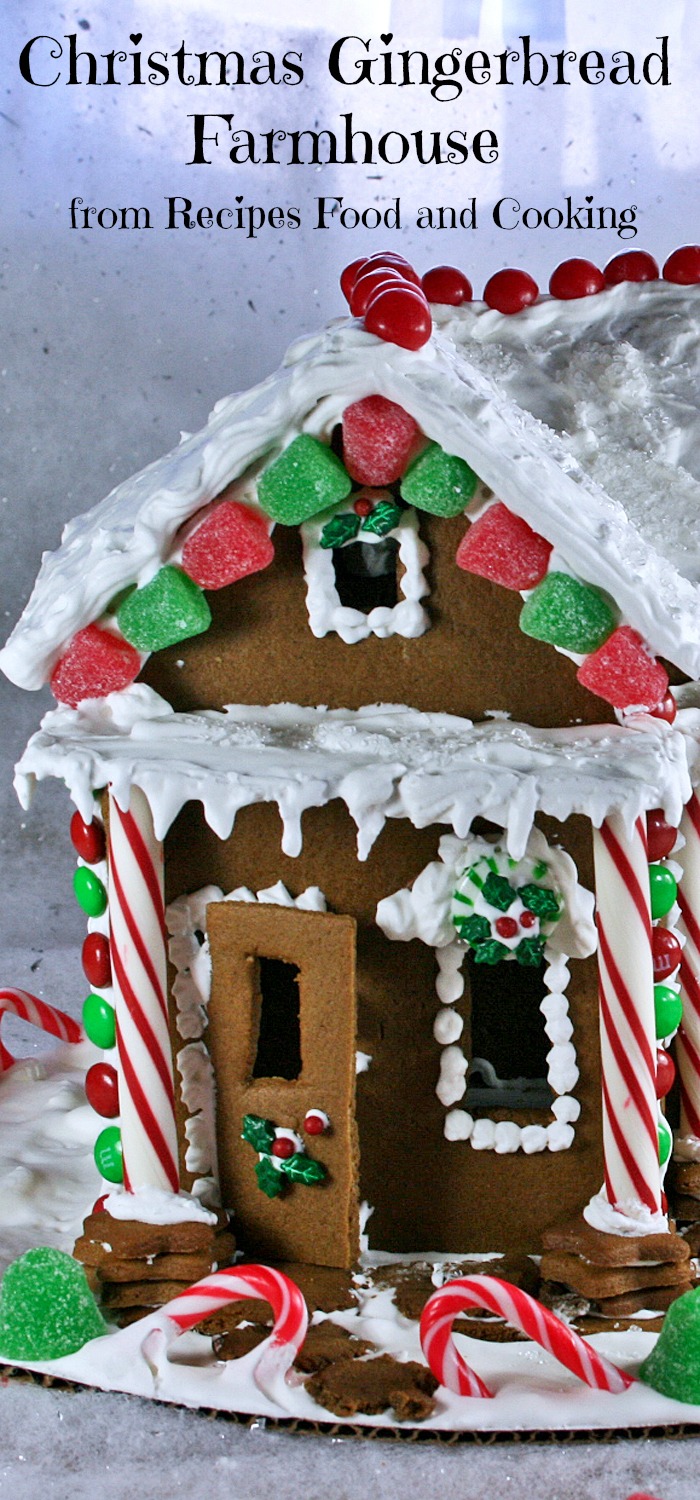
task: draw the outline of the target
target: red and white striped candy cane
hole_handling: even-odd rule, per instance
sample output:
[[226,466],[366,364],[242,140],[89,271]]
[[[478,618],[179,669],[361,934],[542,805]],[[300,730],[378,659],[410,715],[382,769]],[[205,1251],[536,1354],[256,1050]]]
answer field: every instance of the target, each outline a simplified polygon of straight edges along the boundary
[[683,1000],[683,1017],[676,1041],[676,1055],[680,1085],[680,1140],[700,1139],[700,801],[695,791],[683,813],[680,830],[685,839],[685,846],[673,857],[678,859],[683,871],[678,893],[681,916],[677,929],[686,935],[687,940],[682,953],[680,976]]
[[420,1323],[420,1334],[423,1351],[433,1373],[443,1386],[460,1395],[492,1397],[494,1393],[466,1363],[455,1346],[452,1333],[453,1320],[467,1308],[484,1308],[505,1318],[508,1323],[535,1341],[575,1375],[591,1387],[618,1394],[634,1383],[633,1378],[602,1357],[582,1338],[553,1313],[524,1291],[497,1277],[475,1275],[454,1280],[433,1294],[425,1306]]
[[653,1213],[661,1213],[661,1183],[658,1154],[658,1112],[655,1093],[656,1051],[648,853],[645,819],[639,817],[630,836],[620,815],[613,815],[594,834],[597,909],[604,1163],[606,1195],[611,1206],[640,1203]]
[[254,1372],[255,1383],[263,1390],[278,1376],[286,1374],[304,1340],[308,1323],[308,1312],[304,1297],[294,1282],[284,1274],[272,1268],[253,1263],[237,1269],[224,1269],[204,1278],[163,1307],[162,1312],[178,1332],[183,1332],[235,1300],[258,1298],[272,1305],[275,1320],[270,1340],[266,1343]]
[[167,982],[162,846],[155,836],[149,803],[140,789],[132,787],[129,810],[124,812],[110,792],[109,837],[109,908],[117,1041],[120,1069],[120,1121],[124,1166],[124,1180],[127,1191],[149,1186],[176,1193],[180,1189],[172,1059],[166,992]]
[[[77,1043],[84,1040],[84,1033],[80,1024],[64,1012],[48,1004],[29,992],[16,988],[0,989],[0,1021],[4,1014],[12,1014],[42,1030],[48,1034],[69,1043]],[[6,1047],[0,1041],[0,1074],[12,1067],[16,1060]]]

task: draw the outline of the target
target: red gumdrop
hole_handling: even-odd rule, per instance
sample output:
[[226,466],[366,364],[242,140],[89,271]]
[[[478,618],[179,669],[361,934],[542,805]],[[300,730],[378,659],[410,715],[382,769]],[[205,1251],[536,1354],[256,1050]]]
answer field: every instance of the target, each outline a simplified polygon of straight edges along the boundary
[[668,687],[668,675],[661,663],[651,656],[640,635],[628,625],[617,628],[603,645],[584,660],[577,673],[578,680],[586,688],[620,710],[634,708],[647,709],[661,700]]
[[85,1091],[88,1102],[96,1113],[105,1118],[115,1118],[119,1113],[119,1097],[118,1078],[116,1070],[111,1064],[104,1062],[94,1064],[88,1071],[85,1080]]
[[340,284],[342,292],[347,302],[350,302],[351,295],[355,280],[359,272],[367,264],[367,257],[360,257],[346,266],[342,272],[340,278]]
[[74,847],[79,856],[88,864],[95,864],[104,859],[106,844],[104,827],[96,818],[89,823],[85,822],[77,810],[71,819],[70,830],[70,836]]
[[507,588],[518,590],[531,589],[545,576],[552,548],[551,544],[532,530],[527,523],[499,501],[481,515],[468,529],[458,549],[456,556],[457,565],[466,571],[482,576]]
[[670,282],[687,285],[700,283],[700,245],[686,245],[675,250],[667,260],[663,268],[663,278]]
[[489,307],[506,315],[515,314],[535,302],[539,294],[539,289],[533,278],[527,272],[513,268],[508,268],[495,273],[488,281],[484,290],[484,300]]
[[674,933],[668,929],[661,926],[654,926],[652,930],[652,950],[654,981],[658,983],[665,982],[677,968],[681,961],[682,953],[680,942]]
[[597,294],[605,288],[605,276],[592,262],[582,258],[574,257],[564,261],[555,269],[550,278],[549,287],[550,294],[557,299],[571,300]]
[[471,284],[462,271],[455,267],[443,265],[429,269],[424,275],[421,282],[423,290],[429,302],[445,305],[456,306],[472,300],[473,293]]
[[103,1194],[94,1202],[92,1209],[92,1214],[98,1214],[106,1212],[106,1201],[109,1194]]
[[288,1137],[283,1136],[275,1138],[271,1148],[271,1154],[279,1159],[289,1159],[295,1152],[295,1147],[294,1142]]
[[677,707],[675,699],[672,693],[668,691],[659,703],[649,710],[650,715],[664,720],[670,724],[674,723],[677,713]]
[[610,286],[625,282],[645,282],[659,279],[659,267],[653,256],[647,252],[640,250],[632,250],[615,255],[606,265],[604,273],[606,284]]
[[515,918],[504,916],[498,918],[495,923],[495,928],[500,937],[507,939],[514,937],[518,931],[518,923]]
[[416,422],[402,407],[380,395],[372,395],[346,407],[342,420],[343,444],[343,461],[352,479],[363,485],[380,486],[392,483],[403,475],[419,431]]
[[368,306],[364,320],[365,326],[368,331],[383,340],[413,351],[418,350],[429,340],[432,329],[432,320],[428,304],[422,292],[407,284],[395,287],[391,286],[378,291]]
[[56,665],[50,679],[50,685],[57,701],[75,708],[85,699],[106,697],[109,693],[122,690],[132,683],[141,669],[141,656],[126,640],[92,624],[77,633]]
[[670,1092],[676,1075],[676,1069],[670,1053],[663,1048],[658,1048],[656,1056],[655,1092],[657,1099],[662,1099]]
[[677,838],[677,829],[667,822],[662,809],[653,809],[647,813],[646,821],[647,825],[648,851],[649,862],[654,863],[664,859],[672,852]]
[[97,932],[87,934],[82,949],[82,966],[88,982],[93,989],[105,989],[112,983],[110,944],[108,935]]
[[352,289],[350,300],[350,310],[352,315],[356,317],[362,317],[374,295],[383,287],[406,284],[399,267],[382,266],[374,268],[369,264],[359,275]]
[[274,550],[266,519],[244,504],[232,501],[223,501],[214,508],[185,542],[182,555],[182,568],[200,587],[213,590],[218,589],[267,567],[274,558]]
[[417,287],[421,288],[421,279],[408,261],[398,253],[392,252],[380,252],[369,257],[368,266],[383,265],[389,267],[393,267],[399,271],[404,280]]

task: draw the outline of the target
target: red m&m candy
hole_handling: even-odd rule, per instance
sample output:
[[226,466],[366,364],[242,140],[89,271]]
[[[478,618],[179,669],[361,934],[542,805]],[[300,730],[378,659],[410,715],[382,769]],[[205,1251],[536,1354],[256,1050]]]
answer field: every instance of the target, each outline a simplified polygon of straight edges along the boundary
[[664,1098],[669,1092],[674,1082],[676,1070],[671,1054],[663,1048],[657,1048],[656,1058],[655,1092],[658,1099]]
[[496,273],[489,279],[484,290],[484,300],[489,307],[507,315],[515,314],[536,301],[540,291],[533,278],[527,272],[513,268],[507,268]]
[[77,810],[71,819],[70,830],[70,836],[74,847],[79,856],[88,864],[96,864],[104,858],[106,844],[104,826],[95,818],[89,823],[85,822]]
[[110,1064],[103,1062],[95,1064],[88,1070],[85,1081],[85,1092],[89,1103],[96,1113],[106,1118],[113,1118],[119,1114],[118,1077],[115,1068]]
[[674,933],[665,927],[657,926],[652,929],[652,952],[654,980],[659,983],[667,980],[680,964],[682,953],[680,942]]
[[110,949],[110,942],[107,935],[97,932],[93,932],[88,934],[84,941],[82,949],[82,963],[84,972],[89,983],[94,989],[104,989],[112,983]]
[[667,822],[662,809],[653,809],[647,813],[646,823],[647,825],[648,855],[650,863],[662,860],[670,855],[675,845],[677,837],[677,829]]
[[568,300],[576,299],[596,294],[605,288],[605,279],[601,271],[591,262],[585,259],[575,257],[562,262],[555,270],[550,278],[549,287],[550,294],[557,299]]

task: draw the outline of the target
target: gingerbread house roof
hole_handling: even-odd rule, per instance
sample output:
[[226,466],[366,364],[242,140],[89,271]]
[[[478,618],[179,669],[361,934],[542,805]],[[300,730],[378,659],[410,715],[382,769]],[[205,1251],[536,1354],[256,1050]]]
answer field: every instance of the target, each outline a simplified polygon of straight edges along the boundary
[[[659,282],[617,285],[593,297],[563,303],[547,297],[512,318],[477,304],[435,310],[435,332],[422,349],[411,352],[375,338],[355,320],[343,320],[293,346],[280,370],[260,386],[217,403],[203,431],[183,438],[178,448],[121,485],[86,515],[68,524],[59,551],[46,556],[25,613],[0,655],[0,665],[15,684],[34,690],[46,681],[64,646],[79,629],[99,618],[121,588],[148,582],[165,561],[177,561],[177,532],[190,517],[241,476],[248,480],[300,430],[327,436],[347,405],[375,392],[397,402],[447,451],[463,457],[503,502],[552,543],[561,566],[612,595],[622,614],[659,655],[667,657],[692,678],[700,677],[700,546],[695,532],[700,492],[700,426],[695,404],[700,358],[697,288]],[[253,482],[242,485],[245,500],[254,504]]]

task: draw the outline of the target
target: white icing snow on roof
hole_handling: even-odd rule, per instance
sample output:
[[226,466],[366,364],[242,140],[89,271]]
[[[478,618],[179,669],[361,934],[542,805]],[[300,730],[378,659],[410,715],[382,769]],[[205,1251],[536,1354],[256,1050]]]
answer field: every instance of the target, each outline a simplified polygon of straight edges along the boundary
[[674,827],[690,794],[684,738],[661,721],[642,720],[639,727],[598,726],[584,729],[538,730],[499,719],[480,724],[446,714],[428,714],[396,705],[377,705],[352,711],[282,705],[177,713],[149,687],[138,683],[120,694],[49,712],[18,763],[16,787],[25,807],[35,781],[51,775],[63,779],[84,818],[92,817],[93,791],[110,783],[121,806],[128,807],[131,785],[140,786],[151,804],[157,836],[162,839],[184,804],[200,800],[208,824],[221,839],[229,838],[239,808],[258,802],[276,802],[283,820],[283,852],[297,856],[302,846],[302,815],[307,808],[342,798],[358,828],[358,858],[365,859],[388,818],[409,818],[415,828],[444,823],[463,839],[479,814],[504,828],[511,855],[521,858],[537,811],[562,820],[582,812],[597,826],[612,812],[621,812],[629,827],[645,809],[661,806]]
[[249,392],[220,401],[203,430],[111,493],[100,505],[67,526],[60,550],[45,557],[31,600],[0,657],[0,666],[20,687],[41,687],[66,643],[80,627],[99,617],[119,589],[132,581],[145,582],[171,554],[174,537],[184,521],[246,471],[276,452],[300,429],[327,435],[347,404],[375,391],[401,404],[442,447],[465,458],[501,499],[550,540],[574,573],[606,590],[650,645],[692,677],[700,677],[700,546],[694,534],[700,500],[697,398],[699,289],[660,283],[624,284],[587,299],[565,303],[548,299],[510,319],[478,305],[435,313],[442,327],[419,352],[408,352],[370,336],[358,322],[343,320],[292,347],[280,372]]

